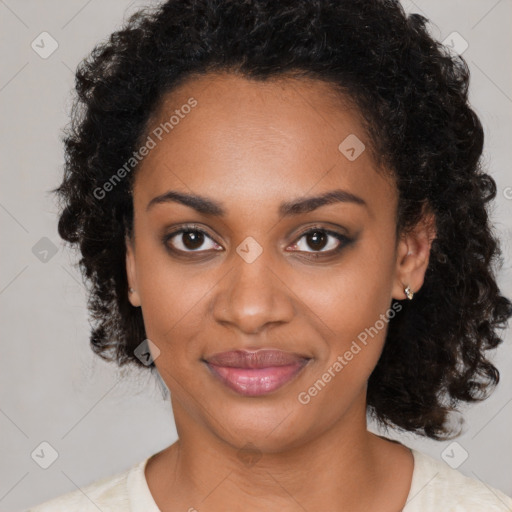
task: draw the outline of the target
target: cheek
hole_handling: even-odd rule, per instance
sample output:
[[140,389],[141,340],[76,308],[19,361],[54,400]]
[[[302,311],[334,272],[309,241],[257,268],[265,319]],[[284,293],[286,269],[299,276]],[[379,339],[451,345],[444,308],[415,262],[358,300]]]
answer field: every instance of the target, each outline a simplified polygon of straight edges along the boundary
[[309,283],[308,292],[305,296],[305,301],[312,310],[334,334],[338,335],[340,342],[345,343],[350,337],[355,337],[366,328],[372,326],[390,306],[393,277],[393,256],[387,247],[379,244],[373,239],[371,244],[368,236],[368,243],[363,242],[339,264],[329,269],[323,277],[319,274]]
[[137,257],[137,272],[138,286],[143,306],[142,311],[147,337],[157,345],[160,351],[160,364],[173,361],[184,361],[189,355],[196,354],[198,349],[197,334],[207,330],[205,323],[206,317],[204,310],[215,281],[211,282],[211,272],[193,265],[184,265],[172,260],[163,247],[157,247],[155,242],[147,241],[141,237]]
[[329,382],[328,386],[342,394],[347,391],[347,386],[354,388],[364,385],[377,363],[383,348],[389,322],[395,315],[395,311],[391,309],[391,293],[393,277],[393,252],[385,241],[381,242],[377,239],[368,237],[366,244],[362,244],[339,265],[330,269],[328,275],[309,288],[309,292],[305,301],[308,307],[320,320],[317,325],[322,327],[325,353],[317,372],[319,379],[327,371],[324,380]]

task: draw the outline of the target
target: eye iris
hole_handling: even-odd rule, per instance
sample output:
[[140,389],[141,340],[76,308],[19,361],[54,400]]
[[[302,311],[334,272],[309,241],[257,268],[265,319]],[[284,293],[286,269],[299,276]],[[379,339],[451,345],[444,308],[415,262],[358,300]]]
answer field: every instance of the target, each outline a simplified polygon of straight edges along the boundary
[[[319,250],[324,248],[326,244],[327,236],[324,232],[320,231],[311,231],[307,236],[308,245],[313,249]],[[313,243],[312,244],[309,242],[313,241]]]
[[186,248],[191,250],[199,248],[204,242],[204,234],[200,232],[196,231],[183,231],[183,243]]

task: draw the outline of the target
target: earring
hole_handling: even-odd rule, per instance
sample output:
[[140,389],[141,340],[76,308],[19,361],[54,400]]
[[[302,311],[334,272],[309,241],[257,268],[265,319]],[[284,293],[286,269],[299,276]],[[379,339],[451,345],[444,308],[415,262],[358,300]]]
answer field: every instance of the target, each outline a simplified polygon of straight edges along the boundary
[[404,290],[407,297],[407,299],[412,300],[414,295],[414,294],[411,290],[411,289],[409,285],[407,285]]
[[134,289],[130,287],[129,290],[130,293],[133,293],[135,290]]

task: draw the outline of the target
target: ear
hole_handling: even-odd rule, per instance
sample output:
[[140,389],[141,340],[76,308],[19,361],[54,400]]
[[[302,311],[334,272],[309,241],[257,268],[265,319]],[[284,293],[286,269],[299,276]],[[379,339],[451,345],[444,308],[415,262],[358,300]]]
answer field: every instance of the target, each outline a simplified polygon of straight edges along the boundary
[[422,287],[426,270],[428,266],[431,246],[433,241],[436,237],[435,215],[425,208],[422,218],[412,231],[406,234],[402,234],[398,243],[396,251],[396,263],[395,280],[393,286],[392,297],[396,299],[401,300],[407,297],[404,290],[407,285],[414,294]]
[[141,302],[138,293],[137,280],[136,276],[135,253],[135,249],[134,244],[132,239],[128,235],[125,236],[126,256],[126,269],[128,285],[129,290],[131,287],[134,291],[132,292],[128,291],[128,297],[131,304],[135,307],[141,306]]

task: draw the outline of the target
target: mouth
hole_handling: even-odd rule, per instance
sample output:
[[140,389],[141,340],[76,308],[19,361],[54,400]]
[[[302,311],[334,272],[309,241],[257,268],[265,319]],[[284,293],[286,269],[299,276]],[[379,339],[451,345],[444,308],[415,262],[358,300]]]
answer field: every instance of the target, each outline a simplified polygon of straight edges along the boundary
[[277,390],[292,380],[296,375],[300,373],[311,359],[298,354],[286,352],[279,350],[261,349],[256,351],[237,350],[215,354],[203,360],[209,369],[211,374],[230,389],[244,396],[261,396]]

